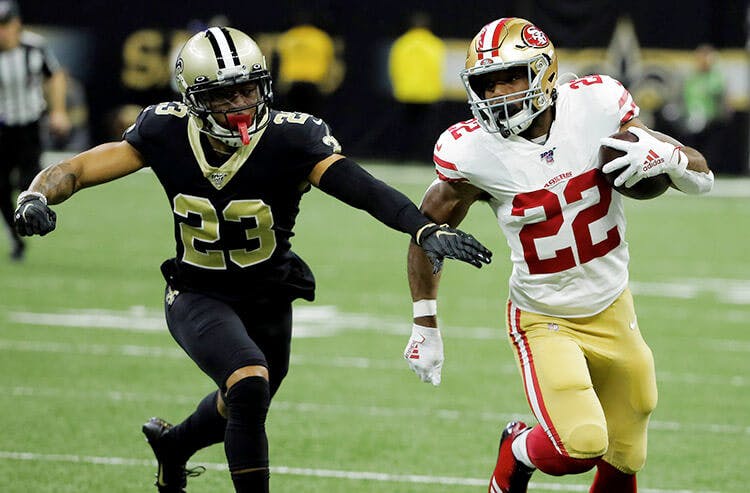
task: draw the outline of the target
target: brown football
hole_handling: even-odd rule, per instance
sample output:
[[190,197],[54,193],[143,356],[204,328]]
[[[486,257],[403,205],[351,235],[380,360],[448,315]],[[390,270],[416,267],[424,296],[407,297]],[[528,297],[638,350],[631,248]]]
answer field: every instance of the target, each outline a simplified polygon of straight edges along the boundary
[[[664,174],[657,175],[653,177],[642,179],[630,188],[623,186],[615,187],[614,182],[618,175],[624,170],[622,168],[610,173],[603,173],[607,181],[615,190],[621,194],[634,199],[642,200],[651,199],[660,196],[668,189],[671,184],[671,180],[668,175]],[[621,151],[617,150],[607,146],[600,146],[599,155],[600,169],[607,163],[616,158],[625,154]],[[634,142],[638,141],[638,137],[632,133],[627,131],[622,131],[609,136],[612,138]]]

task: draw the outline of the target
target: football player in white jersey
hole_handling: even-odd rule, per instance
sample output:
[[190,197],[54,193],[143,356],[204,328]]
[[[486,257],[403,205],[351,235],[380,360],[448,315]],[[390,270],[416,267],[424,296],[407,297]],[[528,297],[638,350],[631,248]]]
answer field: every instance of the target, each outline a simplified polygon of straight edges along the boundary
[[[506,325],[528,401],[538,425],[510,422],[501,435],[497,464],[489,483],[489,493],[523,493],[534,470],[556,475],[580,473],[598,467],[591,493],[636,492],[636,474],[646,462],[646,426],[657,399],[653,356],[640,333],[628,284],[628,253],[622,197],[605,179],[603,173],[619,172],[614,185],[631,186],[642,179],[667,173],[674,188],[693,195],[710,191],[714,177],[701,153],[645,126],[630,94],[618,81],[605,75],[591,75],[558,84],[558,64],[554,46],[540,29],[523,18],[502,18],[485,25],[471,42],[462,76],[474,118],[454,125],[440,136],[433,155],[438,177],[427,190],[421,210],[435,222],[457,227],[475,201],[489,204],[510,247],[513,267],[509,283]],[[440,277],[419,247],[412,243],[408,257],[408,277],[414,305],[413,332],[404,354],[412,370],[424,381],[439,385],[444,350],[437,321],[436,299]],[[598,151],[603,143],[625,153],[599,169]],[[625,129],[639,137],[636,143],[607,137]]]

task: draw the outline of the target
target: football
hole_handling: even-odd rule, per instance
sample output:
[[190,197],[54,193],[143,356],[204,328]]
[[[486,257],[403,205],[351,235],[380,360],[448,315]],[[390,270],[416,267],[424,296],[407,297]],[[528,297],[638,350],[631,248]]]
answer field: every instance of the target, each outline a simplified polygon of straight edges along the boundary
[[[641,179],[636,184],[629,188],[624,185],[618,187],[614,186],[614,181],[622,170],[622,168],[610,173],[603,173],[608,183],[619,193],[630,198],[641,200],[651,199],[660,196],[668,189],[671,184],[671,180],[668,175],[664,174],[657,175],[653,177]],[[600,146],[599,157],[600,169],[607,163],[616,158],[625,154],[621,151],[617,150],[607,146]],[[621,131],[610,136],[611,138],[630,141],[633,142],[638,141],[638,137],[632,133],[627,131]]]

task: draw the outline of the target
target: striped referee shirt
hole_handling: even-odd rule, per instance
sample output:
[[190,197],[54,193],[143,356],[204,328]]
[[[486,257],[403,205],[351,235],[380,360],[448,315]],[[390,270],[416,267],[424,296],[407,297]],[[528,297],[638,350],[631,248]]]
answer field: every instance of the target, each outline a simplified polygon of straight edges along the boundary
[[20,44],[16,48],[0,52],[0,125],[17,126],[31,123],[40,119],[46,107],[46,102],[44,96],[44,81],[60,68],[59,62],[48,48],[43,37],[26,31],[21,34]]

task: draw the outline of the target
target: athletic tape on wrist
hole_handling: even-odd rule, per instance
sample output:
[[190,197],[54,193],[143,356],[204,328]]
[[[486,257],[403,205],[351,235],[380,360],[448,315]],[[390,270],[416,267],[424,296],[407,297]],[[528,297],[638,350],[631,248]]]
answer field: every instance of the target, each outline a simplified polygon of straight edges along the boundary
[[38,198],[43,202],[46,207],[47,203],[47,199],[45,195],[39,192],[31,191],[26,190],[20,193],[17,198],[17,206],[24,202],[26,198],[33,197]]
[[413,302],[413,318],[428,316],[435,316],[437,313],[437,301],[434,299],[424,299]]

